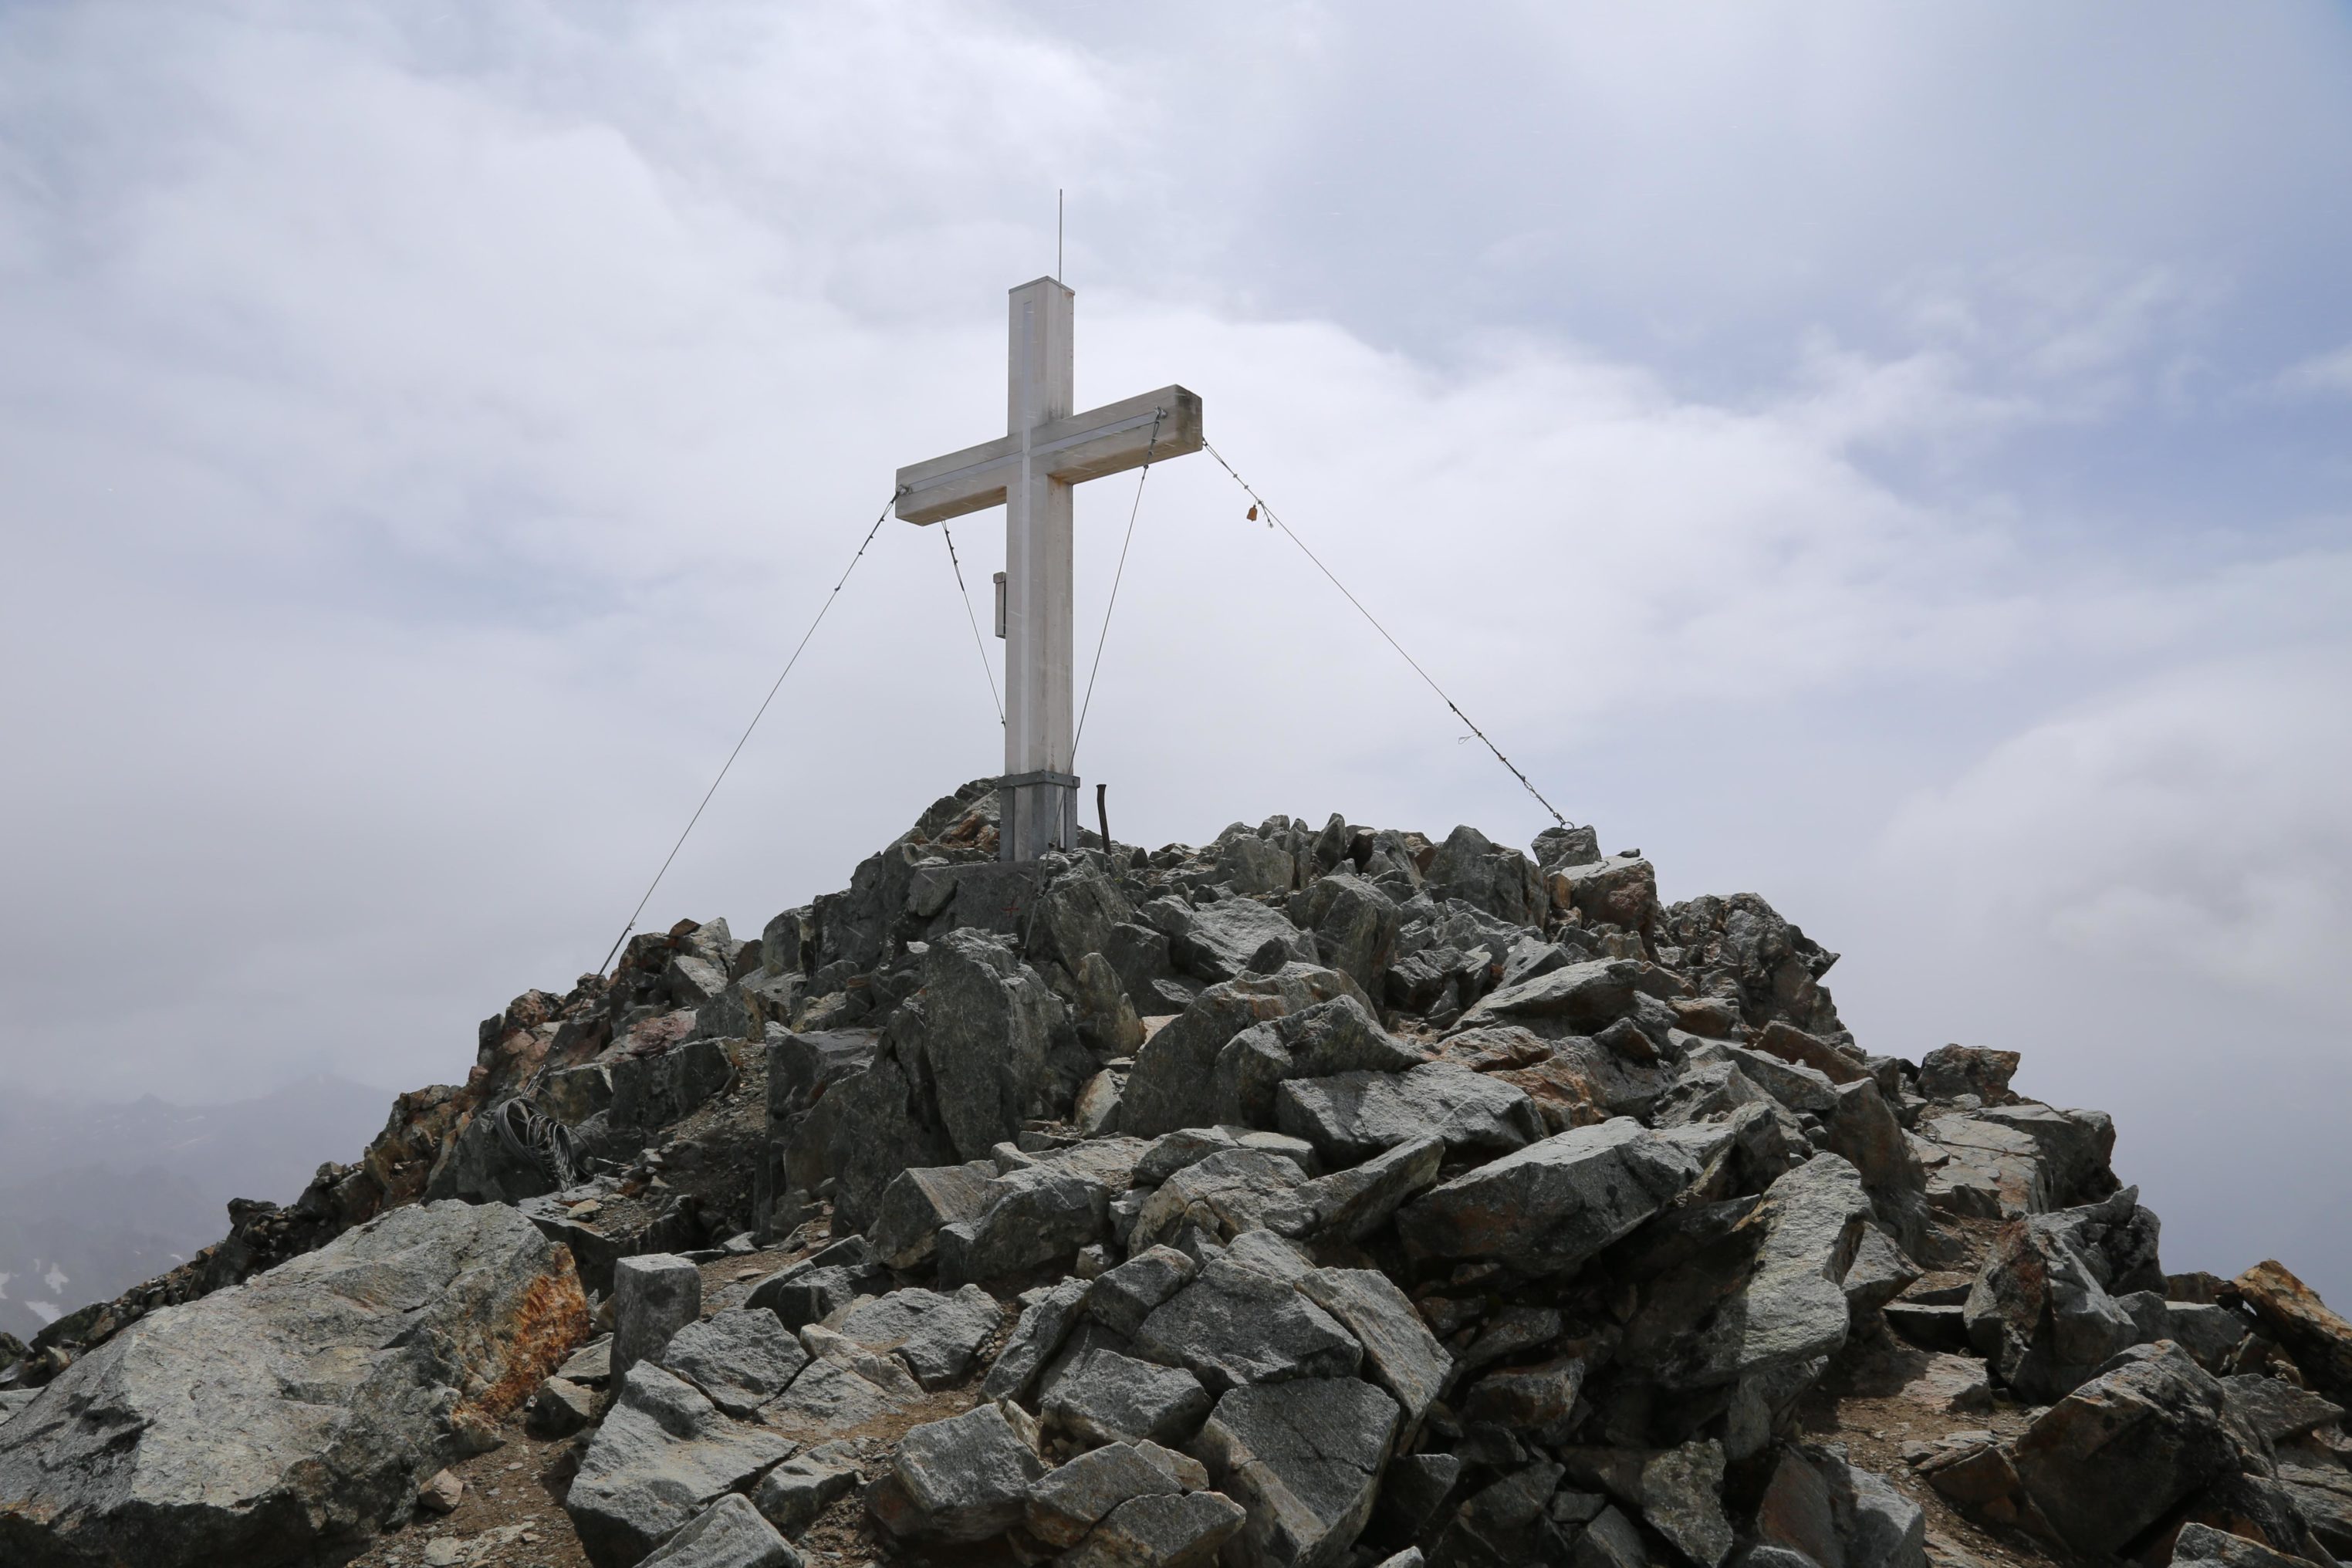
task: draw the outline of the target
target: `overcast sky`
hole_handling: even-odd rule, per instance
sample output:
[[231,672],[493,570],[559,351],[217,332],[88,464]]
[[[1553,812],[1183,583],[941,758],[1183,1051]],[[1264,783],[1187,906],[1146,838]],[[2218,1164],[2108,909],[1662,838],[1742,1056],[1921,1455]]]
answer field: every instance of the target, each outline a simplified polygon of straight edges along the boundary
[[[1866,1047],[1916,1057],[1948,1039],[2023,1050],[2025,1091],[2117,1115],[2119,1168],[2166,1217],[2168,1265],[2233,1271],[2267,1255],[2352,1298],[2345,987],[2352,891],[2352,14],[2338,5],[1669,7],[1349,5],[0,5],[0,1080],[63,1091],[226,1100],[323,1069],[394,1089],[463,1077],[481,1016],[592,968],[889,490],[894,468],[1002,433],[1005,289],[1055,268],[1055,189],[1066,188],[1082,404],[1181,381],[1203,395],[1209,435],[1570,816],[1653,856],[1668,897],[1755,889],[1843,956],[1832,985]],[[1525,841],[1548,820],[1202,455],[1152,473],[1079,764],[1123,839],[1197,841],[1276,811]],[[941,792],[1001,766],[1000,734],[939,531],[887,525],[648,912],[760,924],[848,875]],[[1081,489],[1078,618],[1094,630],[1134,491],[1124,478]],[[1003,564],[999,513],[956,532],[971,583]]]

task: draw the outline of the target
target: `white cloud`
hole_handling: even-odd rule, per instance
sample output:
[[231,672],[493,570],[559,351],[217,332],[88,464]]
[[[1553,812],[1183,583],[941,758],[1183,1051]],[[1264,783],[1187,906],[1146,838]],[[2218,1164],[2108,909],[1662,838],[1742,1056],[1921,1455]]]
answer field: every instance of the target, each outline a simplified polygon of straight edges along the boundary
[[2196,975],[2318,1013],[2334,991],[2334,959],[2352,940],[2352,661],[2340,646],[2321,655],[2243,660],[2191,668],[2137,688],[2109,693],[2008,739],[1947,786],[1921,793],[1896,814],[1885,835],[1886,873],[1905,886],[1934,889],[1953,924],[2032,946],[2051,942],[2116,971]]
[[2274,384],[2276,390],[2291,395],[2352,395],[2352,342],[2344,347],[2303,360],[2281,374]]

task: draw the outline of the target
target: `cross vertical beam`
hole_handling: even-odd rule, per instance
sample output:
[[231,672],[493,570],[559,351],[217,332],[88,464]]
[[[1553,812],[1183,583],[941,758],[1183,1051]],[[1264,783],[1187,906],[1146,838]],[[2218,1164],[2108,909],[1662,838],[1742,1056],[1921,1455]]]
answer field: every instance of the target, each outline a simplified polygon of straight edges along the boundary
[[1075,484],[1198,450],[1202,444],[1201,399],[1179,384],[1083,413],[1074,413],[1073,291],[1048,277],[1011,290],[1007,436],[898,470],[896,512],[904,521],[926,525],[999,504],[1008,509],[1003,635],[1006,642],[1005,772],[1000,781],[1002,856],[1022,861],[1076,843],[1078,780],[1073,773],[1073,492]]
[[1073,292],[1055,279],[1040,279],[1011,290],[1007,430],[1022,440],[1022,452],[1009,486],[1006,545],[1007,568],[1005,784],[1001,798],[1000,843],[1005,858],[1024,860],[1075,843],[1076,776],[1073,773],[1074,562],[1074,485],[1053,477],[1034,448],[1037,430],[1071,414],[1074,396]]

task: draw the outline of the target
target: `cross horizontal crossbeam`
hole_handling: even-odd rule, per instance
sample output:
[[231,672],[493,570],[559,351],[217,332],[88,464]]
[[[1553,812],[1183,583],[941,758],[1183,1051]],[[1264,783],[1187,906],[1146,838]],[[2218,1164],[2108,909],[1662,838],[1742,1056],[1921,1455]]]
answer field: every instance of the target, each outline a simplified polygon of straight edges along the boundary
[[913,524],[929,524],[1004,503],[1024,450],[1047,479],[1072,484],[1200,450],[1202,443],[1202,400],[1186,387],[1172,385],[1049,422],[1029,432],[1009,436],[897,470],[897,516]]

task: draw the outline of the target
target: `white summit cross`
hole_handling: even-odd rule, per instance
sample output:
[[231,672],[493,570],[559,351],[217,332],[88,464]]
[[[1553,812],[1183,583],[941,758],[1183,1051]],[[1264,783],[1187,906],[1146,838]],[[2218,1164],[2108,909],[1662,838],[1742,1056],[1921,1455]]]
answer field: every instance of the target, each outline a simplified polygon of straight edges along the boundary
[[1042,278],[1010,291],[1009,434],[1001,438],[898,470],[895,510],[901,520],[925,525],[1003,503],[1007,509],[1006,569],[998,629],[1006,641],[1005,773],[1000,781],[1001,852],[1005,860],[1026,860],[1076,843],[1077,779],[1073,773],[1073,488],[1076,483],[1196,451],[1202,445],[1201,400],[1179,384],[1074,415],[1073,292],[1055,279]]

